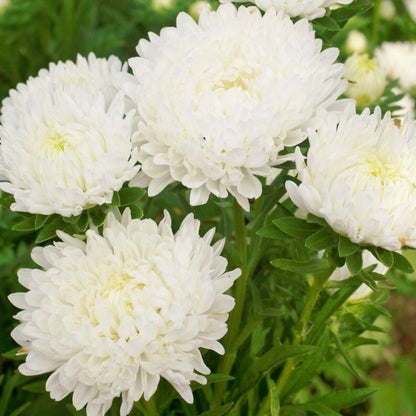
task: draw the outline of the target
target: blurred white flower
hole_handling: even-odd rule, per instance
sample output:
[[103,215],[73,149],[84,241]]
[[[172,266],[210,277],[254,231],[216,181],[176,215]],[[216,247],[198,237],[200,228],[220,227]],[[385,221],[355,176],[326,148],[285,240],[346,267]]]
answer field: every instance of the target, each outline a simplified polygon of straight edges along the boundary
[[380,47],[376,48],[375,52],[375,56],[382,68],[386,71],[387,75],[390,79],[398,79],[400,88],[407,92],[416,88],[416,73],[415,69],[416,65],[416,42],[383,42]]
[[198,20],[201,14],[206,10],[210,10],[211,6],[210,2],[202,0],[198,1],[196,1],[189,6],[189,14],[196,20]]
[[405,5],[409,14],[414,21],[416,21],[416,0],[404,0]]
[[383,70],[375,59],[370,59],[367,54],[360,55],[358,54],[354,54],[348,58],[345,63],[346,70],[345,77],[349,82],[348,87],[345,93],[348,97],[355,99],[359,107],[363,107],[368,106],[376,101],[383,93],[387,82],[384,70]]
[[388,19],[390,19],[395,15],[396,11],[395,7],[392,1],[390,0],[382,0],[380,4],[380,14],[383,18]]
[[347,37],[345,46],[346,50],[349,54],[358,53],[362,53],[366,51],[368,46],[368,42],[366,37],[363,33],[358,30],[353,29],[355,30],[350,31]]
[[[262,10],[266,11],[269,9],[273,9],[279,12],[283,12],[291,17],[296,17],[298,16],[306,18],[310,20],[321,17],[325,15],[325,9],[334,5],[344,4],[350,4],[353,0],[252,0],[250,1]],[[230,2],[239,3],[246,2],[246,0],[220,0],[221,3],[226,3]]]
[[[388,268],[380,262],[367,250],[363,250],[362,255],[363,264],[363,268],[369,267],[374,264],[376,265],[374,272],[384,275],[388,270]],[[351,301],[357,301],[367,297],[373,292],[367,285],[363,283],[348,299]],[[349,278],[351,275],[346,264],[333,272],[328,281],[341,281]]]
[[118,58],[98,59],[91,55],[88,60],[79,56],[76,64],[71,62],[51,64],[48,70],[41,70],[38,77],[30,77],[26,84],[18,84],[16,90],[11,90],[9,97],[3,100],[0,121],[0,189],[14,195],[15,201],[10,208],[14,210],[47,215],[57,213],[63,216],[78,215],[85,208],[110,202],[114,191],[118,190],[137,173],[137,150],[132,150],[131,133],[133,110],[126,115],[124,94],[117,91],[115,84],[119,76],[127,75]]
[[151,0],[151,5],[154,10],[157,11],[169,10],[175,6],[175,0]]
[[391,250],[397,250],[406,245],[416,248],[416,165],[413,160],[416,149],[416,122],[404,120],[399,127],[388,114],[382,119],[378,108],[373,115],[367,109],[360,115],[355,114],[354,108],[350,107],[345,110],[343,115],[328,113],[318,131],[310,131],[309,137],[310,145],[306,163],[298,148],[296,152],[296,164],[301,182],[300,186],[290,181],[286,182],[287,191],[295,204],[305,211],[325,219],[335,231],[356,243],[365,243]]
[[0,0],[0,14],[4,12],[4,11],[8,6],[10,4],[10,0]]
[[241,7],[237,10],[232,4],[219,6],[217,11],[203,13],[198,24],[188,15],[182,12],[177,18],[177,28],[164,28],[160,35],[150,34],[150,41],[141,40],[137,49],[140,57],[131,58],[129,62],[137,79],[137,85],[127,84],[125,89],[137,103],[140,120],[137,133],[133,138],[138,149],[143,171],[130,183],[135,186],[149,186],[148,193],[153,197],[174,180],[191,189],[190,201],[192,205],[205,204],[210,193],[224,199],[230,192],[244,209],[249,210],[248,199],[260,197],[262,190],[261,182],[256,176],[268,177],[272,166],[279,162],[278,153],[285,146],[297,144],[306,138],[305,131],[314,118],[318,109],[330,107],[345,89],[346,81],[342,80],[343,64],[334,64],[339,50],[332,48],[321,52],[322,42],[314,37],[314,31],[306,19],[295,23],[270,9],[263,17],[258,9]]
[[52,372],[45,386],[53,399],[60,400],[73,392],[73,405],[78,410],[86,406],[87,416],[102,416],[110,407],[115,397],[122,397],[120,416],[128,415],[135,401],[143,396],[147,401],[155,392],[161,377],[166,379],[188,403],[194,401],[189,382],[206,383],[205,377],[210,371],[203,361],[199,348],[211,349],[221,354],[225,352],[218,340],[226,334],[228,312],[234,307],[234,298],[223,294],[240,274],[239,268],[225,273],[227,262],[220,254],[224,244],[223,240],[211,245],[214,228],[203,237],[199,237],[199,222],[189,213],[175,235],[172,231],[170,218],[167,212],[158,226],[152,219],[132,220],[127,209],[120,220],[110,212],[105,221],[102,235],[94,230],[87,231],[85,242],[58,231],[61,241],[49,246],[34,248],[32,258],[43,269],[21,269],[18,273],[20,283],[30,290],[25,293],[16,293],[9,296],[10,301],[21,310],[15,317],[22,322],[12,331],[12,336],[27,354],[26,361],[18,368],[24,375],[35,375]]

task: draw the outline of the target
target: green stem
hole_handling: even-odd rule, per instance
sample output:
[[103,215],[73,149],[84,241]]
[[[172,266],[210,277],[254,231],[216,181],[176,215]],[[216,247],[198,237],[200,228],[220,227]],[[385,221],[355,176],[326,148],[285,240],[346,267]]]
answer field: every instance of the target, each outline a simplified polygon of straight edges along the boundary
[[[231,352],[231,348],[235,341],[240,331],[240,325],[244,307],[248,275],[247,272],[247,253],[246,228],[243,210],[234,199],[233,204],[233,213],[235,237],[236,244],[241,270],[241,275],[237,280],[235,286],[235,306],[230,316],[229,325],[229,330],[225,339],[224,344],[226,353],[218,366],[217,373],[229,375],[236,356],[236,351]],[[218,407],[222,401],[227,385],[226,381],[215,385],[212,408]]]
[[[327,270],[315,276],[309,276],[313,279],[311,284],[302,310],[297,323],[294,329],[292,345],[297,345],[301,344],[303,338],[307,333],[310,317],[320,293],[326,282],[336,267],[334,265]],[[277,382],[275,392],[280,396],[291,374],[295,367],[295,358],[289,358],[286,362]],[[267,409],[270,402],[270,396],[268,395],[261,405],[259,415],[267,414]]]
[[379,29],[380,25],[381,5],[381,0],[375,0],[374,3],[373,15],[372,34],[372,45],[373,47],[378,44]]

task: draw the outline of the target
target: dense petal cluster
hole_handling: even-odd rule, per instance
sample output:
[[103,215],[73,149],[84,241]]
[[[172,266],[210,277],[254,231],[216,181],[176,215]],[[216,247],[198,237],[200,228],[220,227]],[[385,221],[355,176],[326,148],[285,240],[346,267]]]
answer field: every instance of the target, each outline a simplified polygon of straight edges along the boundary
[[105,222],[102,235],[94,230],[87,231],[85,242],[58,231],[61,241],[46,247],[36,247],[32,253],[33,260],[43,268],[19,270],[19,282],[30,291],[10,295],[11,302],[23,310],[15,317],[22,322],[11,334],[27,353],[26,362],[18,368],[25,376],[52,372],[45,386],[53,398],[59,401],[73,391],[73,404],[77,410],[87,405],[87,416],[103,416],[115,397],[122,396],[121,416],[127,415],[135,402],[143,395],[148,400],[154,393],[161,377],[169,381],[187,402],[193,402],[190,381],[205,383],[209,368],[204,364],[199,348],[207,348],[222,354],[224,350],[218,341],[227,331],[226,320],[235,300],[230,296],[223,294],[240,274],[239,268],[225,273],[227,262],[220,254],[224,244],[223,240],[210,245],[215,229],[210,230],[204,237],[199,237],[199,222],[189,213],[175,235],[172,231],[168,213],[158,225],[152,220],[132,220],[127,209],[120,220],[110,212]]
[[131,139],[134,110],[127,112],[124,93],[118,91],[117,83],[128,76],[117,57],[99,59],[91,54],[87,59],[78,56],[77,63],[71,62],[51,64],[48,69],[41,70],[38,76],[29,78],[26,84],[19,84],[2,103],[0,126],[0,189],[14,195],[15,203],[10,207],[14,210],[47,215],[57,213],[63,216],[78,215],[84,208],[110,202],[114,192],[118,190],[137,173],[137,150],[133,149]]
[[414,159],[416,148],[416,121],[405,120],[400,124],[391,119],[389,113],[382,119],[378,108],[373,115],[366,110],[360,115],[356,115],[353,108],[349,108],[341,115],[328,113],[322,126],[316,131],[311,131],[309,137],[310,143],[306,163],[298,148],[296,154],[296,164],[301,182],[299,186],[290,180],[285,184],[291,198],[298,207],[317,216],[324,218],[335,231],[350,238],[354,243],[365,243],[385,248],[389,250],[397,250],[406,245],[416,248],[416,166]]
[[393,80],[398,79],[400,88],[405,91],[409,91],[416,90],[416,73],[414,69],[416,66],[416,42],[383,42],[375,51],[375,55],[381,66],[386,72],[388,77]]
[[[332,6],[335,4],[348,4],[352,2],[352,0],[251,0],[256,6],[265,11],[269,9],[274,9],[279,12],[283,12],[292,17],[303,17],[311,20],[325,15],[325,8]],[[246,1],[244,0],[221,0],[223,3],[228,2],[241,3]]]
[[149,186],[149,195],[154,196],[170,183],[179,181],[191,190],[191,205],[204,204],[211,193],[222,198],[231,193],[245,210],[249,209],[248,199],[259,197],[263,189],[257,176],[269,176],[271,166],[277,163],[277,154],[286,145],[293,145],[305,139],[305,130],[318,109],[330,106],[346,88],[346,81],[342,80],[343,64],[333,64],[339,51],[335,48],[321,51],[322,42],[315,38],[313,29],[306,20],[294,22],[270,9],[263,17],[259,11],[241,6],[238,10],[230,3],[219,7],[217,12],[203,12],[198,24],[186,13],[179,14],[176,28],[164,28],[160,35],[150,34],[150,41],[141,40],[137,48],[139,56],[129,60],[138,85],[127,84],[126,89],[137,103],[140,120],[134,140],[139,149],[139,158],[143,168],[132,185]]
[[[374,272],[383,275],[387,272],[388,268],[380,262],[373,256],[371,252],[367,250],[363,250],[362,254],[363,268],[375,265]],[[349,298],[350,301],[358,301],[369,296],[373,292],[367,285],[363,283],[359,287]],[[347,264],[341,267],[336,269],[330,276],[329,281],[340,281],[350,278],[351,274],[348,269]]]

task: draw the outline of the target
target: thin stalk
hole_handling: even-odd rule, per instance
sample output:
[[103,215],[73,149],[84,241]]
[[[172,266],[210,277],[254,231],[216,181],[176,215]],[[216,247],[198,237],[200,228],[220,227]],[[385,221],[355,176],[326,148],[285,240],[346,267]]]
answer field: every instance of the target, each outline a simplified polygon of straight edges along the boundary
[[380,24],[381,10],[381,0],[375,0],[374,3],[373,14],[372,35],[372,46],[377,45],[378,41]]
[[[229,326],[229,330],[225,339],[224,344],[226,354],[220,362],[217,371],[219,373],[229,375],[235,360],[236,352],[231,353],[229,352],[239,333],[240,329],[240,325],[244,307],[248,276],[247,271],[247,253],[246,228],[243,210],[234,199],[233,204],[233,212],[235,239],[237,251],[239,259],[239,265],[241,269],[241,275],[237,280],[235,286],[235,306],[230,315]],[[212,403],[212,408],[218,407],[222,400],[227,386],[226,381],[215,385],[213,402]]]
[[[294,329],[292,345],[297,345],[301,344],[303,338],[307,333],[310,317],[320,293],[326,282],[336,267],[332,266],[331,268],[315,276],[311,276],[313,280],[311,284],[302,310],[297,323]],[[295,358],[289,358],[286,362],[276,384],[276,388],[275,392],[280,396],[291,374],[295,367]],[[267,414],[267,409],[270,402],[270,396],[268,395],[260,407],[259,415]]]

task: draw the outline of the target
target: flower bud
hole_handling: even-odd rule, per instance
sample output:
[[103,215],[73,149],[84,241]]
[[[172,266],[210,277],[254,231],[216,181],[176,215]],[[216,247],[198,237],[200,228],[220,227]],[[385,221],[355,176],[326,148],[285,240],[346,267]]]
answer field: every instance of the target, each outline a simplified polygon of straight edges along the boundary
[[361,32],[357,30],[352,30],[348,35],[345,46],[346,50],[349,54],[358,53],[362,53],[366,51],[368,46],[368,42],[366,36]]
[[359,54],[355,54],[350,56],[345,63],[346,69],[345,77],[349,82],[349,84],[345,94],[349,97],[355,99],[358,107],[364,107],[373,103],[383,94],[386,84],[386,77],[384,72],[378,63],[375,59],[370,59],[367,54],[357,55]]
[[171,9],[175,6],[175,0],[152,0],[151,6],[152,4],[152,9],[158,12]]
[[392,1],[390,0],[382,0],[380,7],[380,14],[383,18],[388,19],[390,19],[395,15],[396,11],[395,7]]

